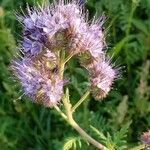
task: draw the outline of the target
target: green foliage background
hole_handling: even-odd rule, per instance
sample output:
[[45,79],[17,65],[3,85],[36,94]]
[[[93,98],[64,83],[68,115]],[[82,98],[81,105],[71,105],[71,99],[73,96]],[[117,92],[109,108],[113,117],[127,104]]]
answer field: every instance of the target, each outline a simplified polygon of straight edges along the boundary
[[[113,54],[115,59],[117,59],[117,64],[124,66],[121,78],[116,81],[114,85],[114,88],[106,99],[102,101],[95,101],[92,96],[76,111],[75,118],[80,125],[94,137],[112,149],[120,150],[127,149],[139,144],[140,135],[144,131],[149,130],[150,126],[150,0],[88,0],[86,6],[89,10],[91,18],[97,11],[97,15],[100,15],[104,12],[107,17],[107,20],[105,24],[106,37],[108,45],[108,53]],[[12,73],[10,70],[10,63],[17,50],[17,44],[21,37],[21,25],[15,20],[14,11],[20,11],[20,5],[24,10],[27,2],[32,6],[38,2],[40,3],[45,0],[0,0],[0,149],[3,150],[53,150],[70,149],[93,150],[95,149],[82,140],[79,136],[53,109],[49,109],[29,102],[26,97],[16,100],[21,95],[19,86],[15,84],[12,79]],[[66,76],[71,77],[69,85],[72,104],[75,103],[83,93],[87,84],[87,75],[86,71],[81,69],[75,58],[68,65]]]

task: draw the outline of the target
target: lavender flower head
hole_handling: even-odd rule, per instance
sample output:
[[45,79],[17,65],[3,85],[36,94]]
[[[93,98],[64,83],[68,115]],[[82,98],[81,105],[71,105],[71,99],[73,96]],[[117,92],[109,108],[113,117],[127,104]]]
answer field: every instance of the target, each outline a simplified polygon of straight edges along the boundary
[[58,0],[51,4],[44,4],[41,6],[30,8],[28,5],[27,10],[27,14],[22,16],[18,15],[17,17],[24,27],[23,32],[23,36],[21,44],[21,51],[23,56],[14,61],[12,67],[16,75],[20,81],[23,88],[24,94],[32,98],[34,102],[42,103],[46,106],[53,106],[59,103],[62,97],[63,93],[64,80],[61,74],[61,54],[64,53],[67,58],[71,54],[79,56],[88,56],[83,62],[82,58],[80,62],[86,68],[88,69],[90,75],[91,87],[95,89],[95,96],[99,98],[106,97],[112,86],[113,81],[116,77],[117,73],[115,69],[108,62],[100,58],[105,57],[104,47],[106,47],[105,40],[105,36],[102,28],[105,18],[104,16],[98,18],[94,17],[93,21],[88,21],[88,13],[84,9],[83,5],[83,1],[79,0],[67,0],[69,1],[62,0]]
[[23,58],[22,60],[18,60],[13,62],[13,66],[12,67],[15,73],[22,85],[23,91],[25,95],[27,95],[32,98],[33,102],[35,102],[43,104],[48,107],[54,106],[54,105],[58,104],[61,98],[63,93],[63,89],[64,81],[60,79],[58,75],[50,70],[49,71],[49,66],[46,66],[45,62],[32,62],[34,61],[28,58]]
[[144,132],[141,136],[141,141],[142,143],[150,146],[150,131],[146,132]]
[[116,78],[118,74],[118,70],[113,67],[114,66],[110,64],[109,60],[106,61],[105,59],[102,59],[98,61],[93,61],[89,67],[88,65],[88,67],[90,71],[90,76],[91,74],[90,78],[91,84],[94,90],[94,94],[97,99],[104,98],[105,98],[110,90],[111,90],[114,79]]

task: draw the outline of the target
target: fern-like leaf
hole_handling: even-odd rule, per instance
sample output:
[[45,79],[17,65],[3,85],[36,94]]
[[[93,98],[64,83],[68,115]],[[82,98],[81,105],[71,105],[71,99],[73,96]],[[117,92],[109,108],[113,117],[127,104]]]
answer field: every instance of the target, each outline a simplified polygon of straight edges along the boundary
[[68,138],[67,138],[65,143],[63,147],[63,150],[68,150],[72,149],[76,150],[77,146],[77,144],[80,149],[81,147],[82,146],[80,137],[70,137]]
[[113,139],[116,149],[118,149],[119,147],[120,150],[125,148],[125,146],[123,146],[127,143],[126,142],[125,138],[127,137],[127,133],[130,125],[132,123],[130,122],[129,122],[123,126],[120,130],[121,131],[118,131],[114,134]]

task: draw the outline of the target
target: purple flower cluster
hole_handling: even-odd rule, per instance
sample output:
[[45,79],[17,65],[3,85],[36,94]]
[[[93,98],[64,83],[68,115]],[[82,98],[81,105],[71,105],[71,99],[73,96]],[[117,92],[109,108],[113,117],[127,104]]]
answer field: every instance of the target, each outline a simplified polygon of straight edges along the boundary
[[[48,107],[54,106],[54,105],[58,104],[61,98],[63,93],[63,89],[64,81],[60,79],[58,75],[56,73],[52,73],[49,65],[47,64],[50,63],[55,62],[55,59],[53,55],[49,52],[44,55],[41,60],[31,60],[30,58],[26,58],[26,57],[20,60],[17,60],[13,61],[12,67],[16,75],[20,81],[22,85],[23,90],[25,95],[28,95],[31,99],[32,97],[33,102],[35,102],[43,104]],[[44,61],[40,61],[43,59],[44,59]],[[54,65],[53,63],[53,65],[52,68]]]
[[96,61],[93,61],[88,67],[90,71],[90,78],[91,84],[93,88],[94,94],[95,97],[99,99],[99,98],[103,98],[106,97],[111,88],[112,84],[114,80],[118,74],[118,70],[113,68],[110,64],[110,62],[108,59],[107,61],[103,59],[100,60]]
[[142,143],[147,145],[150,146],[150,131],[146,131],[148,132],[144,132],[141,136],[141,138],[140,138]]
[[33,101],[44,104],[46,106],[52,106],[56,104],[60,101],[63,94],[63,88],[64,82],[62,78],[59,73],[60,62],[60,57],[61,51],[65,51],[66,55],[75,54],[83,56],[88,56],[83,62],[81,58],[81,64],[89,70],[90,74],[91,87],[94,87],[94,95],[98,98],[102,98],[106,96],[110,90],[113,82],[117,74],[117,72],[110,64],[105,58],[106,52],[104,52],[105,42],[105,37],[102,28],[104,21],[105,17],[103,16],[97,19],[94,18],[92,21],[88,21],[88,13],[84,10],[83,5],[83,1],[79,0],[66,1],[64,0],[58,0],[58,2],[54,1],[52,4],[47,4],[33,8],[27,7],[27,15],[18,16],[19,21],[24,25],[23,34],[23,39],[21,43],[21,50],[23,53],[23,57],[19,60],[15,60],[13,63],[13,69],[16,75],[21,82],[23,89],[24,93],[33,99]]
[[50,46],[55,44],[56,48],[59,42],[56,35],[59,33],[62,34],[65,32],[65,34],[69,34],[73,29],[75,33],[79,28],[83,21],[82,14],[80,6],[78,5],[79,3],[74,1],[66,4],[63,0],[59,0],[59,1],[47,6],[48,5],[39,6],[39,8],[32,8],[32,9],[28,7],[27,12],[28,10],[28,15],[20,16],[17,17],[24,26],[24,35],[22,43],[22,48],[24,52],[29,54],[30,56],[34,56],[40,53],[44,47],[50,47]]

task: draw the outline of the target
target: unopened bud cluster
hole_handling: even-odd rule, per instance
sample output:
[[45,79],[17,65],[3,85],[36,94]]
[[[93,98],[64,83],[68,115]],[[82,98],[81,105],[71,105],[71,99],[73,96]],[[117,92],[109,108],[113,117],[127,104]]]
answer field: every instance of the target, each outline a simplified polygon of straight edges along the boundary
[[88,13],[84,10],[82,2],[77,0],[68,1],[62,0],[54,1],[54,3],[36,7],[34,8],[27,7],[27,15],[18,16],[19,21],[24,25],[23,34],[23,39],[21,43],[21,48],[22,56],[14,61],[12,67],[16,75],[21,82],[23,89],[24,94],[32,98],[34,102],[41,103],[47,106],[53,106],[59,103],[63,95],[63,87],[65,82],[59,73],[60,66],[61,54],[65,52],[65,56],[69,56],[70,54],[77,55],[80,59],[80,63],[89,71],[91,86],[94,94],[96,98],[101,98],[106,97],[112,86],[113,81],[116,78],[117,72],[107,59],[105,58],[106,52],[104,52],[105,42],[104,34],[102,30],[102,26],[104,22],[104,16],[97,19],[94,18],[92,21],[88,21]]

